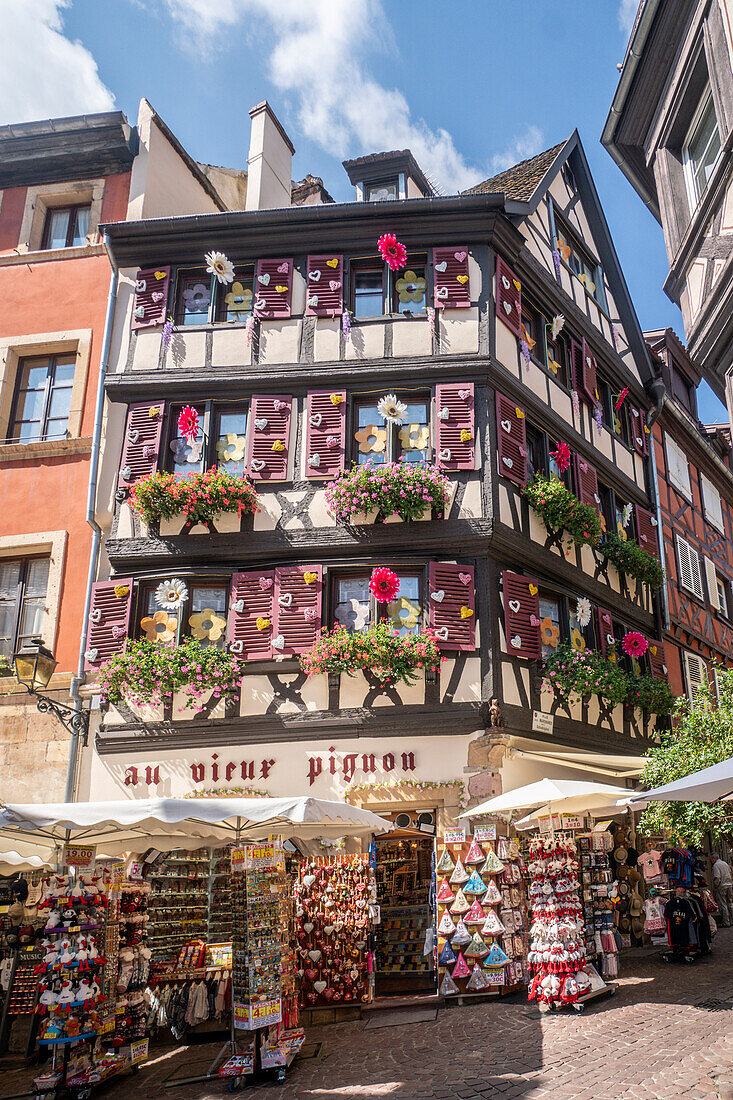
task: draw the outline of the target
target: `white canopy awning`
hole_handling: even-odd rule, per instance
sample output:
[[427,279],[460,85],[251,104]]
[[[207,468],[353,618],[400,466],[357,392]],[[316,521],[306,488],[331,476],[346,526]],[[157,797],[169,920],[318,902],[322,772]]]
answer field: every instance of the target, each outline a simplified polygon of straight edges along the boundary
[[50,868],[52,865],[50,860],[34,854],[22,854],[15,850],[0,850],[0,875],[7,877],[20,873],[45,868]]
[[547,807],[548,812],[582,813],[590,811],[593,806],[603,806],[629,796],[630,792],[621,787],[580,780],[543,779],[500,795],[463,812],[459,817],[470,817],[488,814],[507,814],[515,810]]
[[631,804],[640,809],[642,803],[652,801],[689,801],[712,802],[720,800],[733,800],[733,757],[650,791],[638,792]]

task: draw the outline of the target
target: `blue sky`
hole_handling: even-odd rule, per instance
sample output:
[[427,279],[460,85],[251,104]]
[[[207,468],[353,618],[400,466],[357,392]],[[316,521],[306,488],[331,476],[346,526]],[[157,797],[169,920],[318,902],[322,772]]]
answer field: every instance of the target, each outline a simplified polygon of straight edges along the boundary
[[[460,189],[565,138],[578,127],[642,327],[672,326],[682,337],[681,315],[660,289],[667,271],[662,231],[598,141],[617,81],[636,0],[605,0],[592,4],[578,0],[490,0],[462,5],[434,0],[131,0],[0,0],[7,54],[0,69],[0,123],[119,107],[134,121],[140,97],[146,96],[196,160],[245,168],[249,138],[249,107],[267,97],[296,146],[293,176],[320,175],[337,201],[352,195],[340,160],[381,149],[411,146],[423,168],[448,192]],[[723,408],[703,384],[699,409],[703,420],[727,419]]]

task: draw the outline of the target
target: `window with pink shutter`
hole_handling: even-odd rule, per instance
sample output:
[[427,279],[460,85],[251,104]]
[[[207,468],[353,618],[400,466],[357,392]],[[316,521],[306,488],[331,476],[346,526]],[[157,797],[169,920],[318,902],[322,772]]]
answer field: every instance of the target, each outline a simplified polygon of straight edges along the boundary
[[515,402],[496,391],[496,402],[498,467],[499,474],[518,485],[524,485],[527,480],[527,451],[526,420],[524,412]]
[[465,308],[471,306],[471,297],[467,247],[439,247],[433,249],[434,304],[436,308]]
[[475,650],[475,598],[474,567],[452,563],[430,562],[428,576],[428,599],[429,625],[434,631],[439,647],[446,650],[471,651]]
[[615,645],[615,639],[612,615],[609,611],[596,605],[594,609],[594,620],[596,639],[596,648],[604,658]]
[[129,631],[133,589],[133,578],[113,578],[112,580],[94,583],[92,588],[84,664],[85,671],[96,671],[102,663],[114,655],[124,650]]
[[596,359],[587,343],[583,341],[583,359],[582,392],[590,406],[595,407],[599,401],[599,396],[597,378],[597,366]]
[[497,255],[496,266],[496,314],[519,339],[522,335],[521,328],[521,283],[515,276],[512,270],[501,257]]
[[579,396],[583,396],[583,378],[584,364],[585,340],[583,339],[581,343],[571,339],[572,388],[578,392]]
[[247,472],[252,480],[285,481],[288,476],[288,463],[290,443],[290,427],[292,398],[288,395],[252,395],[248,423]]
[[135,330],[156,325],[162,325],[166,319],[170,278],[170,266],[160,266],[160,267],[138,270],[136,277],[131,326]]
[[649,663],[650,671],[652,676],[664,679],[667,675],[668,669],[667,670],[664,642],[658,639],[649,639],[648,642],[649,647],[647,651],[649,659]]
[[595,467],[584,458],[576,453],[573,458],[576,494],[580,502],[591,505],[600,515],[601,505],[601,500],[598,488],[597,473]]
[[657,534],[657,522],[651,512],[636,504],[634,508],[636,524],[637,538],[639,545],[658,560],[660,560],[659,548]]
[[129,487],[142,478],[150,475],[157,471],[165,409],[165,403],[161,401],[132,404],[128,409],[118,482],[118,486],[122,489]]
[[474,384],[468,382],[436,385],[436,463],[441,470],[474,469],[475,462],[474,415]]
[[645,416],[644,411],[637,406],[633,406],[630,410],[631,414],[630,418],[632,442],[635,451],[643,457],[648,454],[648,435],[645,426]]
[[274,623],[275,569],[235,573],[232,577],[227,636],[230,651],[245,660],[269,659],[273,652]]
[[279,567],[275,570],[275,597],[274,610],[275,622],[272,642],[273,654],[301,654],[308,651],[320,635],[322,616],[322,566],[314,565]]
[[309,392],[307,396],[306,419],[305,476],[310,479],[330,479],[344,469],[345,460],[346,404],[346,390]]
[[341,316],[343,309],[343,255],[330,253],[321,255],[309,255],[307,259],[307,291],[306,314],[318,316]]
[[505,634],[508,654],[529,659],[538,659],[541,655],[540,625],[539,612],[539,586],[535,579],[506,570],[502,574]]
[[260,259],[257,265],[254,286],[253,313],[266,319],[286,318],[290,317],[293,273],[293,259]]

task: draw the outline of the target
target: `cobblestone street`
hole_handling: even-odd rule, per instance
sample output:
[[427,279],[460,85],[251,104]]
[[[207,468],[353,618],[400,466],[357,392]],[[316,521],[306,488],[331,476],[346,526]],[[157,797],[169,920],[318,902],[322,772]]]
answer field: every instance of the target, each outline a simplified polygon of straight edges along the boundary
[[[496,1096],[534,1100],[665,1100],[717,1097],[716,1077],[729,1074],[733,1066],[733,929],[722,929],[716,938],[713,956],[692,966],[665,965],[653,950],[624,963],[616,997],[590,1003],[583,1014],[540,1015],[537,1008],[518,999],[442,1009],[434,1022],[366,1029],[363,1021],[309,1029],[303,1057],[294,1064],[284,1085],[261,1084],[257,1088],[273,1099],[314,1098],[388,1097],[392,1100],[448,1099]],[[137,1079],[126,1077],[95,1093],[110,1100],[154,1100],[167,1096],[180,1100],[208,1100],[226,1095],[226,1087],[217,1081],[170,1087],[172,1082],[205,1072],[219,1045],[211,1044],[178,1049],[156,1047]],[[27,1090],[30,1075],[27,1070],[5,1069],[1,1077],[3,1098]]]

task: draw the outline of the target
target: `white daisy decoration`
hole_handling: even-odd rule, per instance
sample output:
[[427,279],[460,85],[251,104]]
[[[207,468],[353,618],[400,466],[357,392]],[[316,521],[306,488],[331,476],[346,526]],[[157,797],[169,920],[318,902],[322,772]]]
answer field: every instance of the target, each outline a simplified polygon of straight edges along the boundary
[[551,336],[554,341],[562,330],[565,323],[564,315],[559,314],[554,316],[551,328]]
[[576,618],[580,626],[584,628],[589,624],[591,617],[591,613],[592,609],[591,604],[588,598],[583,597],[578,599],[576,609]]
[[377,407],[378,411],[386,422],[401,425],[403,422],[407,412],[407,406],[398,400],[395,394],[388,394],[378,400]]
[[623,509],[622,518],[622,523],[624,528],[628,527],[631,517],[632,512],[632,508],[631,504],[626,504]]
[[161,582],[156,589],[155,594],[155,601],[158,606],[166,610],[177,611],[188,597],[188,592],[185,584],[180,578],[174,578]]
[[206,267],[207,272],[215,275],[219,283],[227,285],[233,282],[234,278],[234,267],[224,253],[216,251],[211,251],[205,255]]

